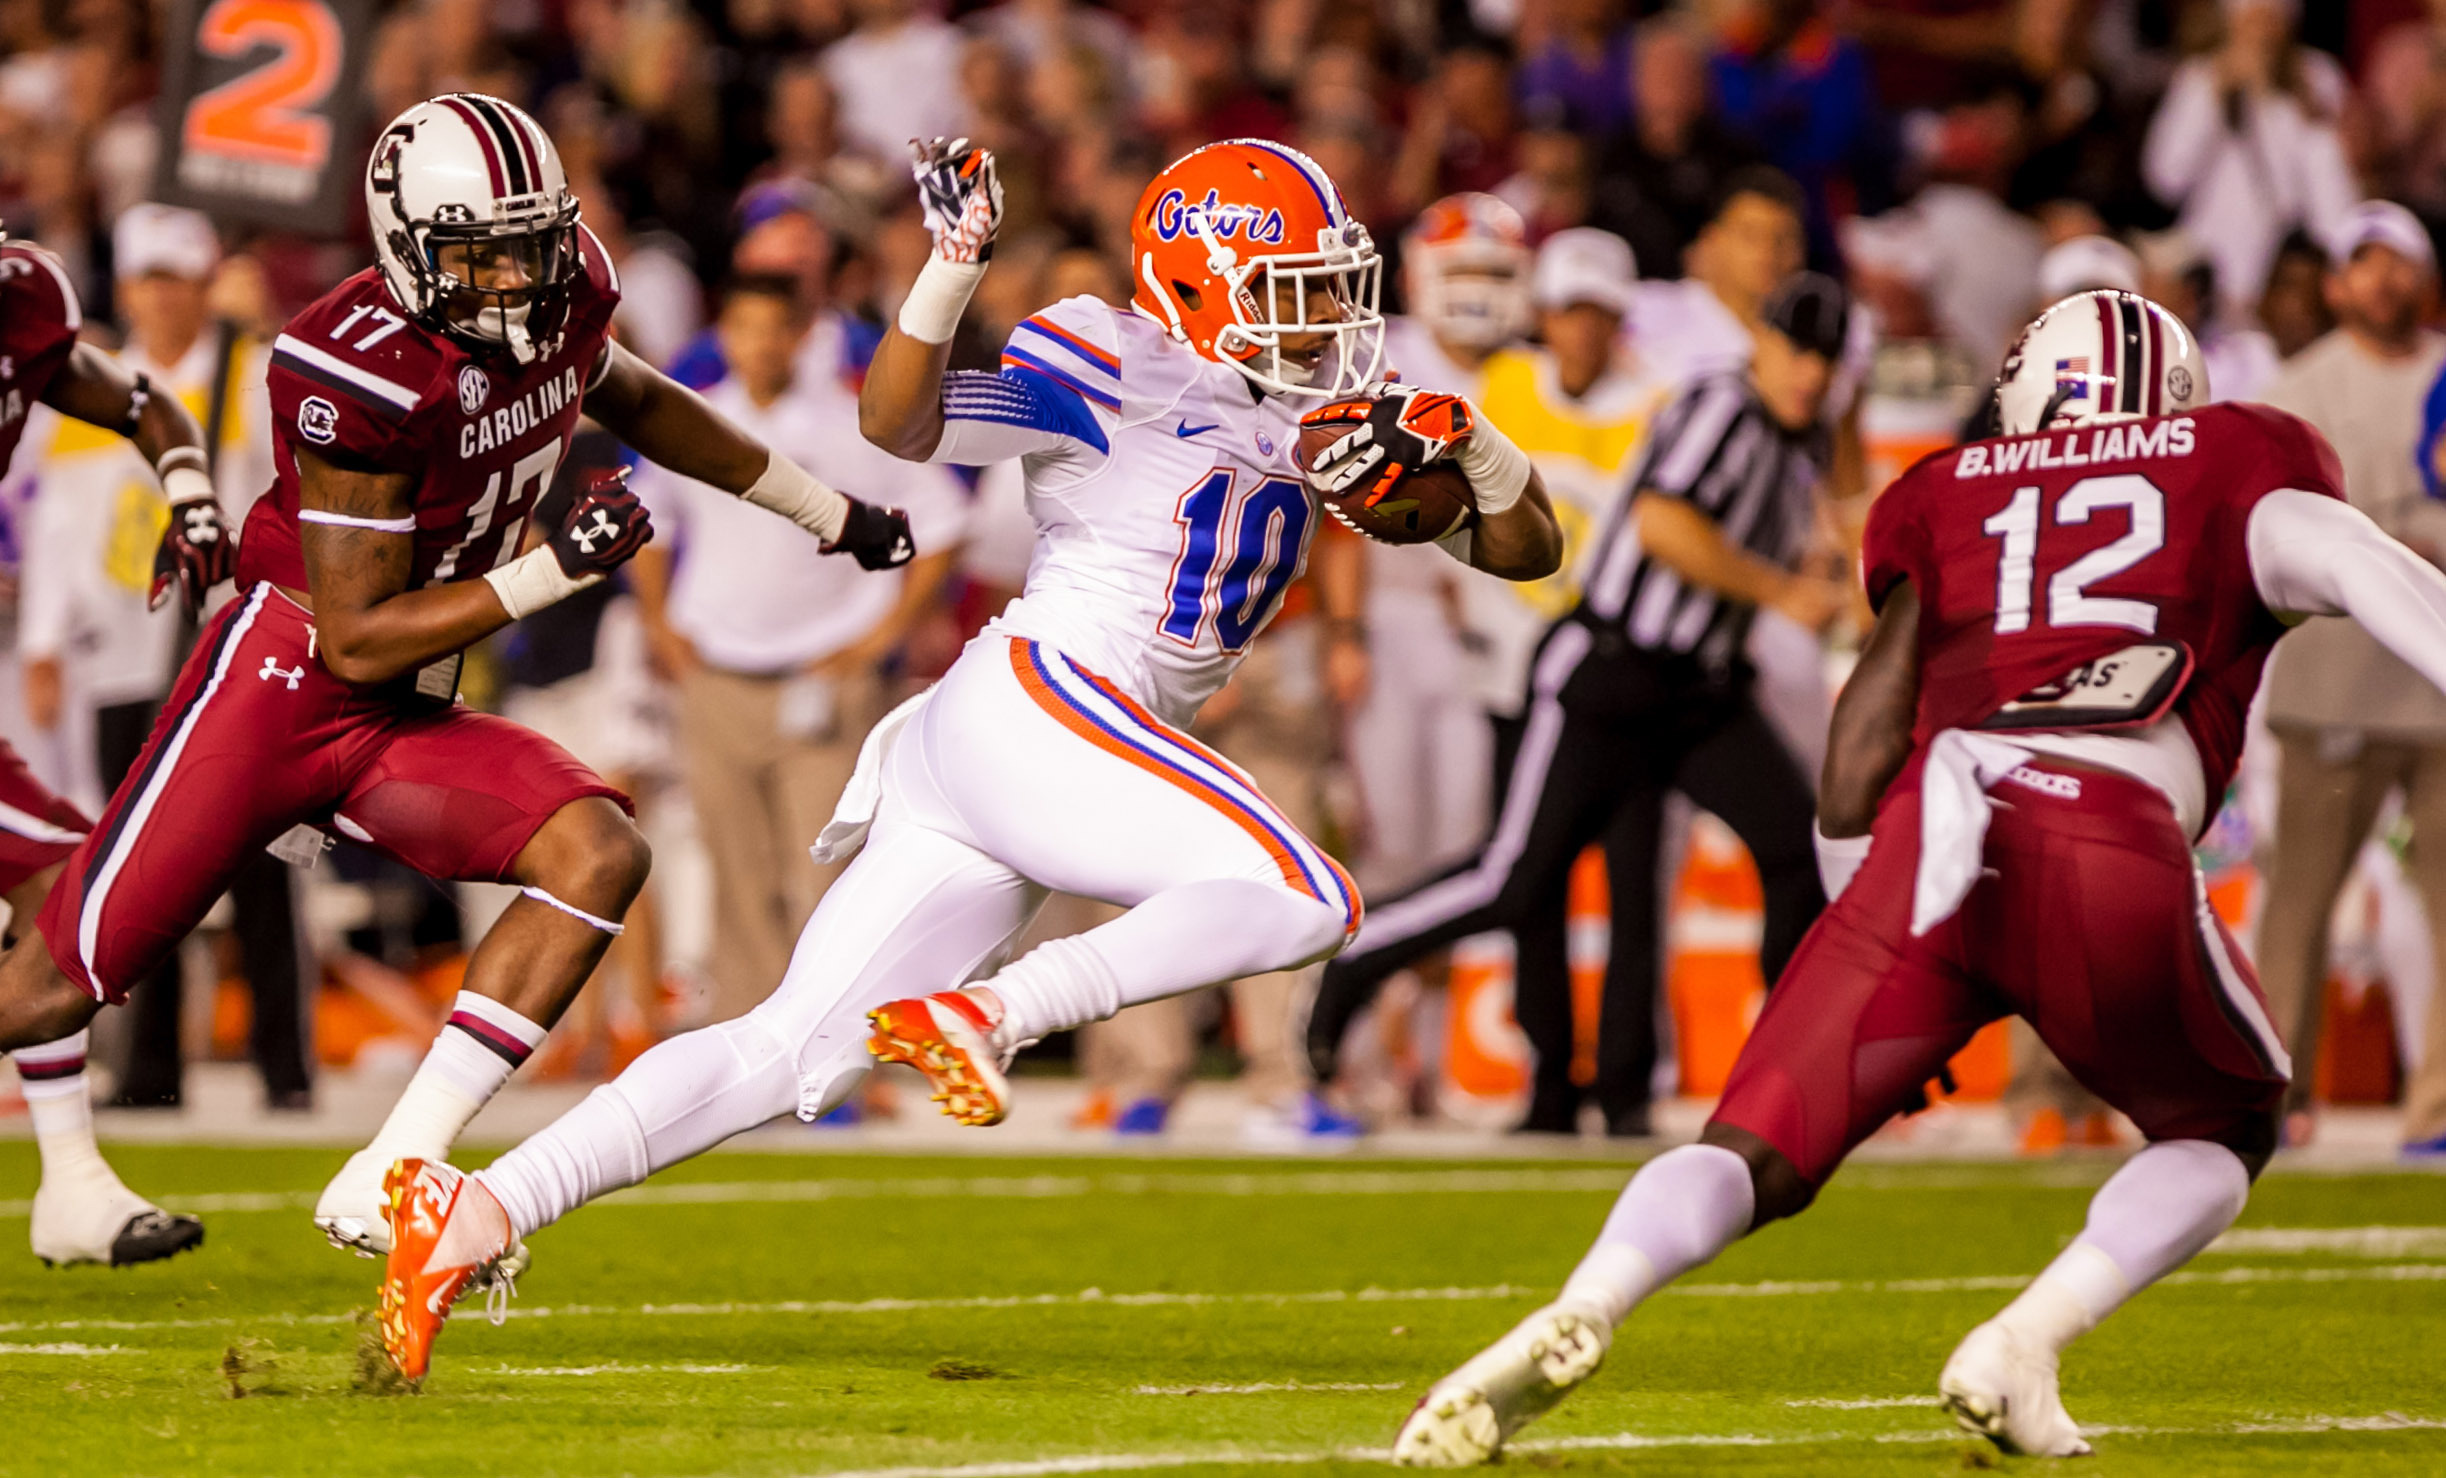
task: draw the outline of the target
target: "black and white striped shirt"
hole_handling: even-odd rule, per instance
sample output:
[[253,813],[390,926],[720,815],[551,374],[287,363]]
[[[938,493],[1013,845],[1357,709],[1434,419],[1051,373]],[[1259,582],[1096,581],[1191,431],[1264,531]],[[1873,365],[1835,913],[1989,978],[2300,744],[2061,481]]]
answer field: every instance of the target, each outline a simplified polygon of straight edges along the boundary
[[1752,390],[1744,373],[1733,372],[1702,379],[1684,391],[1656,420],[1647,448],[1613,507],[1588,561],[1582,618],[1621,629],[1633,646],[1665,654],[1694,656],[1709,669],[1725,669],[1740,655],[1755,608],[1684,581],[1677,573],[1644,555],[1630,514],[1632,502],[1642,490],[1686,500],[1715,521],[1727,538],[1758,557],[1790,568],[1807,548],[1814,520],[1814,501],[1829,458],[1828,439],[1821,428],[1791,433],[1777,422]]

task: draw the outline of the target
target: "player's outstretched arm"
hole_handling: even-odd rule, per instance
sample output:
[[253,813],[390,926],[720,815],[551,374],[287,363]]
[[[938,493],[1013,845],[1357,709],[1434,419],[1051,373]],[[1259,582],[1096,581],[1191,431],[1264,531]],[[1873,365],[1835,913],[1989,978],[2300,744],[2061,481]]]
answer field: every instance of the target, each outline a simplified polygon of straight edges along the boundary
[[156,556],[149,603],[158,610],[175,583],[189,612],[199,612],[209,588],[234,575],[236,553],[212,484],[202,429],[175,395],[153,393],[148,382],[93,345],[78,344],[44,396],[47,403],[64,414],[130,437],[158,474],[172,511]]
[[1919,600],[1912,584],[1904,579],[1890,592],[1859,660],[1839,695],[1833,712],[1819,793],[1818,823],[1821,836],[1831,839],[1866,838],[1879,801],[1910,756],[1917,704]]
[[903,460],[928,461],[941,441],[945,424],[942,391],[953,335],[969,299],[985,272],[1003,213],[1003,198],[991,152],[969,146],[967,139],[912,141],[912,171],[935,247],[872,360],[860,394],[860,428],[866,439]]
[[340,467],[301,448],[294,451],[299,471],[301,545],[315,621],[317,656],[336,677],[355,684],[385,683],[465,648],[514,620],[594,584],[636,552],[651,536],[650,520],[635,495],[625,488],[625,469],[598,480],[576,499],[544,545],[475,579],[412,589],[415,476]]
[[646,458],[674,472],[731,493],[792,520],[816,535],[828,551],[850,553],[864,569],[884,569],[906,564],[916,553],[905,516],[898,509],[868,504],[837,491],[730,422],[702,398],[616,343],[607,346],[608,364],[585,399],[585,411]]
[[2253,505],[2245,535],[2255,584],[2268,608],[2284,616],[2337,615],[2350,617],[2431,683],[2446,691],[2446,575],[2379,528],[2369,517],[2338,498],[2288,488],[2269,493]]

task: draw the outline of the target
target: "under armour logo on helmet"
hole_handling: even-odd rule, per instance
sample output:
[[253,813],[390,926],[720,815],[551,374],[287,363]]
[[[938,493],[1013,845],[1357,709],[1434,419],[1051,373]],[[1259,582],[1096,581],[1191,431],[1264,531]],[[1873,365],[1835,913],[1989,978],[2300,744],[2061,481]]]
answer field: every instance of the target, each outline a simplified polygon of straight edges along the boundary
[[592,523],[571,529],[570,537],[583,553],[591,555],[596,551],[596,539],[612,540],[620,537],[622,527],[601,507],[591,511]]

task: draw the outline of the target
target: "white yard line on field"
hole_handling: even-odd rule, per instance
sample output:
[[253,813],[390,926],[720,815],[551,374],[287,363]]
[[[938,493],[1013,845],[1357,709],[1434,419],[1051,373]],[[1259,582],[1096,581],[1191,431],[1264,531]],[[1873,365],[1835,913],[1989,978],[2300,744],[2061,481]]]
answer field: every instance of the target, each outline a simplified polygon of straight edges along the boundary
[[609,1362],[582,1366],[473,1366],[468,1368],[468,1374],[522,1377],[587,1377],[611,1374],[684,1374],[697,1375],[742,1373],[765,1368],[746,1364],[707,1364],[685,1363],[645,1364]]
[[1284,1392],[1377,1392],[1403,1389],[1405,1382],[1362,1383],[1358,1382],[1304,1382],[1292,1381],[1239,1384],[1221,1384],[1178,1386],[1139,1385],[1133,1389],[1133,1394],[1163,1396],[1238,1395]]
[[1806,1398],[1785,1400],[1782,1405],[1792,1408],[1855,1410],[1922,1407],[1934,1409],[1938,1404],[1934,1394],[1909,1396],[1858,1398]]
[[[1057,1199],[1092,1196],[1201,1195],[1236,1197],[1563,1193],[1617,1192],[1627,1182],[1632,1166],[1579,1169],[1320,1172],[1270,1172],[837,1178],[759,1181],[656,1183],[606,1195],[597,1205],[628,1207],[797,1203],[838,1200]],[[318,1191],[209,1193],[163,1198],[168,1209],[205,1214],[271,1212],[310,1208]],[[0,1200],[0,1217],[30,1217],[31,1200]]]
[[[1195,1451],[1131,1454],[1087,1454],[1059,1458],[830,1471],[814,1478],[1054,1478],[1065,1475],[1243,1464],[1289,1465],[1332,1461],[1388,1463],[1390,1452],[1375,1448],[1279,1452],[1220,1447]],[[1627,1433],[1519,1441],[1507,1445],[1508,1452],[1558,1452],[1672,1448],[1754,1448],[1881,1444],[1971,1443],[1980,1440],[1958,1430],[1931,1429],[1870,1433],[1815,1432],[1782,1434],[1732,1433],[1657,1434]],[[2302,1419],[2183,1427],[2088,1427],[2086,1433],[2107,1436],[2192,1437],[2315,1435],[2351,1432],[2446,1431],[2446,1421],[2387,1414],[2367,1417],[2310,1416]]]
[[91,1345],[76,1343],[54,1342],[29,1344],[0,1343],[0,1356],[30,1355],[35,1356],[101,1356],[125,1353],[123,1347],[116,1345]]
[[[1185,1308],[1224,1306],[1318,1306],[1521,1300],[1548,1296],[1552,1289],[1506,1284],[1472,1287],[1336,1290],[1279,1293],[1109,1292],[1094,1288],[1075,1293],[935,1298],[687,1302],[617,1306],[577,1304],[509,1309],[512,1320],[609,1317],[676,1318],[715,1316],[827,1316],[894,1315],[919,1312],[1070,1308]],[[1854,1294],[1941,1293],[2015,1290],[2030,1281],[2027,1274],[1926,1279],[1791,1281],[1678,1285],[1665,1290],[1675,1296],[1752,1298]],[[2158,1286],[2446,1281],[2446,1264],[2415,1263],[2333,1268],[2253,1267],[2179,1271],[2161,1280]],[[353,1323],[357,1314],[269,1314],[151,1320],[73,1319],[0,1323],[0,1334],[77,1330],[136,1331],[220,1328],[245,1325],[309,1326]]]
[[2254,1227],[2227,1230],[2205,1250],[2209,1255],[2290,1255],[2325,1254],[2373,1258],[2446,1257],[2446,1226],[2364,1226],[2360,1227]]

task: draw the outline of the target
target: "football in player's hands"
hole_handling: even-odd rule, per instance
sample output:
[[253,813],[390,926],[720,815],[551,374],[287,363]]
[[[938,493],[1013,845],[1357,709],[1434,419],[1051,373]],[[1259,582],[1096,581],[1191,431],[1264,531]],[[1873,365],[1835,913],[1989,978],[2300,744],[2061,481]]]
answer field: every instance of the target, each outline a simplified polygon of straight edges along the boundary
[[642,501],[626,486],[629,469],[622,467],[596,474],[550,534],[547,541],[562,571],[572,579],[611,572],[641,549],[653,537],[650,516]]
[[209,498],[196,498],[172,505],[169,521],[157,548],[148,599],[148,609],[160,610],[175,584],[188,615],[200,615],[207,592],[215,585],[234,576],[236,550],[220,506]]
[[1470,432],[1471,410],[1462,398],[1392,384],[1378,394],[1336,401],[1303,416],[1296,460],[1325,508],[1338,520],[1362,535],[1396,545],[1441,539],[1465,526],[1475,513],[1474,496],[1466,478],[1447,459],[1453,447]]
[[849,552],[863,569],[872,571],[896,568],[910,562],[916,552],[907,516],[898,508],[874,505],[844,495],[849,506],[840,538],[824,548],[827,553]]
[[993,242],[1003,216],[1004,204],[993,155],[964,138],[946,139],[911,140],[914,159],[911,172],[917,186],[926,226],[935,239],[936,255],[951,263],[981,263],[990,260]]

